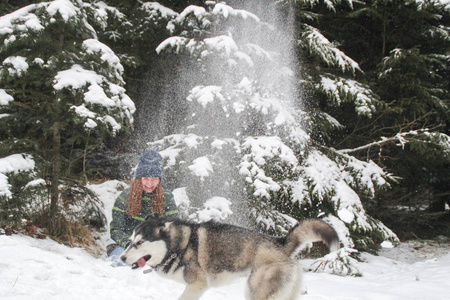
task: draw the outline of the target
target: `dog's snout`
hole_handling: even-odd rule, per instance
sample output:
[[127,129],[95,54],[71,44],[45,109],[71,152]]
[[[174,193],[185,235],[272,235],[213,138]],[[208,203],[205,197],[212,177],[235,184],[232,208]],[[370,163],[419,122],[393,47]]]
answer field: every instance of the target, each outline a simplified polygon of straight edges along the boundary
[[126,260],[126,256],[122,255],[120,258],[122,262],[125,262]]

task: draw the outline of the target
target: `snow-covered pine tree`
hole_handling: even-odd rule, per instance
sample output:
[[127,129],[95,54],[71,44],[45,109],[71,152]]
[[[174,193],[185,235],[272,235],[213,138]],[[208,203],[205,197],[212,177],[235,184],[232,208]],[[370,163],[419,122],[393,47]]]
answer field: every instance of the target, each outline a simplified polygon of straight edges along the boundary
[[[148,144],[159,150],[165,159],[165,174],[178,180],[176,193],[184,198],[183,204],[189,217],[199,220],[211,218],[225,219],[242,224],[251,224],[266,232],[277,233],[285,232],[295,220],[311,217],[320,217],[332,224],[339,232],[344,247],[368,248],[386,239],[397,240],[395,234],[378,221],[366,214],[361,202],[362,198],[374,197],[376,190],[389,185],[390,176],[372,161],[364,162],[350,156],[319,145],[311,139],[310,127],[303,126],[306,120],[314,120],[298,103],[299,96],[296,90],[295,73],[286,66],[294,61],[289,59],[291,36],[283,36],[275,24],[267,24],[257,16],[245,10],[234,9],[226,4],[208,1],[208,7],[189,6],[168,24],[173,30],[173,36],[164,41],[157,49],[160,54],[169,57],[175,55],[182,56],[189,65],[189,72],[180,74],[187,82],[185,100],[180,102],[186,112],[177,133]],[[356,86],[369,93],[364,86],[344,81],[341,90],[333,93],[334,97],[342,97],[354,91],[350,87]],[[348,67],[357,70],[357,64],[335,49],[327,46],[331,53]],[[360,93],[355,93],[354,100],[362,113],[369,113],[373,107],[368,103],[374,99],[358,99]],[[270,46],[275,37],[275,45]]]
[[[400,176],[406,177],[401,183],[399,191],[389,197],[392,205],[402,205],[406,203],[412,207],[428,207],[429,212],[444,213],[450,200],[448,190],[450,158],[450,132],[449,128],[450,110],[450,85],[447,77],[450,64],[450,56],[438,47],[434,48],[430,46],[431,50],[417,48],[405,49],[395,48],[382,61],[378,75],[378,86],[379,92],[388,103],[391,110],[390,117],[382,120],[384,126],[392,129],[387,129],[383,132],[394,137],[404,135],[403,140],[397,140],[396,147],[382,143],[387,138],[381,137],[379,147],[387,157],[396,156],[400,157],[396,162],[388,160],[384,164]],[[439,28],[429,28],[432,38],[428,43],[438,45],[447,40],[447,45],[450,45],[448,41],[449,29],[447,29],[447,38],[441,37],[445,33]]]
[[[118,58],[110,48],[98,41],[96,33],[91,23],[101,27],[107,14],[99,7],[76,0],[56,0],[49,2],[42,2],[26,6],[0,18],[0,81],[1,85],[0,94],[1,157],[14,153],[29,153],[39,164],[39,177],[46,180],[51,201],[49,209],[50,216],[54,216],[58,209],[60,178],[73,176],[74,171],[80,172],[87,151],[97,144],[99,139],[109,134],[113,135],[120,130],[130,127],[135,109],[134,104],[125,92],[122,76],[123,68]],[[20,201],[20,195],[11,195],[16,201]]]
[[[351,114],[351,105],[345,104],[345,110],[336,109],[324,102],[321,108],[326,110],[344,126],[343,130],[333,132],[332,136],[324,136],[328,143],[339,149],[346,148],[340,151],[365,159],[372,159],[395,175],[402,178],[387,192],[379,193],[378,197],[365,204],[369,213],[381,219],[403,236],[412,236],[430,237],[448,232],[448,226],[441,226],[448,214],[449,197],[447,183],[450,179],[448,170],[449,166],[449,83],[449,10],[447,5],[441,1],[383,1],[355,2],[353,10],[341,4],[335,13],[324,14],[314,25],[325,31],[332,42],[358,62],[365,73],[361,76],[378,96],[380,106],[370,119]],[[323,68],[310,69],[321,72]],[[411,227],[404,224],[416,224]],[[402,207],[409,207],[405,212]]]
[[[344,129],[344,125],[337,120],[336,116],[343,114],[343,107],[350,106],[356,113],[358,118],[370,118],[380,105],[379,98],[370,88],[368,84],[357,79],[364,79],[363,72],[357,62],[340,50],[336,41],[330,41],[316,25],[320,24],[324,14],[328,13],[334,18],[340,18],[335,12],[340,9],[353,9],[353,1],[327,1],[323,3],[306,0],[295,0],[296,10],[296,16],[303,21],[297,23],[298,37],[298,45],[300,56],[305,65],[302,71],[300,83],[305,96],[303,103],[303,107],[308,113],[304,123],[310,130],[312,138],[320,143],[326,144],[337,131]],[[282,1],[286,5],[289,1]]]

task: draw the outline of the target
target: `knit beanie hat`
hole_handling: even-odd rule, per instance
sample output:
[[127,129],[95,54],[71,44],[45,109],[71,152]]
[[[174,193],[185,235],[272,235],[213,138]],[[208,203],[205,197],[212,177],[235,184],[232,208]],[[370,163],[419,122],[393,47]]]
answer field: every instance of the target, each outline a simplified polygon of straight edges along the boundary
[[162,169],[160,165],[161,159],[162,161],[162,156],[157,152],[153,150],[147,150],[139,159],[138,168],[137,166],[135,177],[151,177],[155,178],[156,177],[161,178],[162,173]]

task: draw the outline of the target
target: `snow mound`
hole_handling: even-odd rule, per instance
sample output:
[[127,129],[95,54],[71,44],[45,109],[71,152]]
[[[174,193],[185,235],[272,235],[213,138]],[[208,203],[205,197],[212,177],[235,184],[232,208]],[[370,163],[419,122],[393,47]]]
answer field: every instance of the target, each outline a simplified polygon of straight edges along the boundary
[[[105,256],[95,257],[84,249],[67,247],[49,239],[35,239],[21,235],[5,236],[0,234],[0,299],[11,300],[43,300],[62,299],[75,300],[82,299],[89,300],[106,299],[110,300],[137,299],[176,300],[184,290],[184,285],[161,277],[154,272],[145,275],[141,270],[132,270],[128,267],[112,267],[112,262],[107,260]],[[303,300],[346,300],[350,299],[367,300],[394,299],[439,300],[446,298],[450,274],[450,241],[414,241],[401,244],[397,247],[382,249],[379,256],[360,253],[361,261],[357,265],[363,277],[339,276],[323,273],[304,273],[303,278],[302,290],[299,294]],[[230,299],[243,300],[246,280],[243,278],[222,287],[209,289],[201,299],[229,300]],[[97,185],[89,185],[97,194],[104,204],[109,222],[111,217],[110,211],[116,197],[127,185],[119,181],[110,181]],[[99,240],[105,247],[109,238],[108,231],[104,231]],[[300,265],[307,266],[309,260],[302,260]],[[328,258],[340,255],[339,251],[331,254]]]

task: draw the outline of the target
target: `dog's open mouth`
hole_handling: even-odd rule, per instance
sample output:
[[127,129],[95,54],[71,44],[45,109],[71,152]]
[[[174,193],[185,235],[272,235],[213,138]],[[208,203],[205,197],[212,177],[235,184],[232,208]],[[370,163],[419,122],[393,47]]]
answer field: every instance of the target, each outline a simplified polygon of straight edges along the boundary
[[132,264],[132,269],[136,269],[140,267],[144,267],[145,266],[147,261],[151,258],[151,255],[147,255],[145,256],[140,258],[139,260]]

